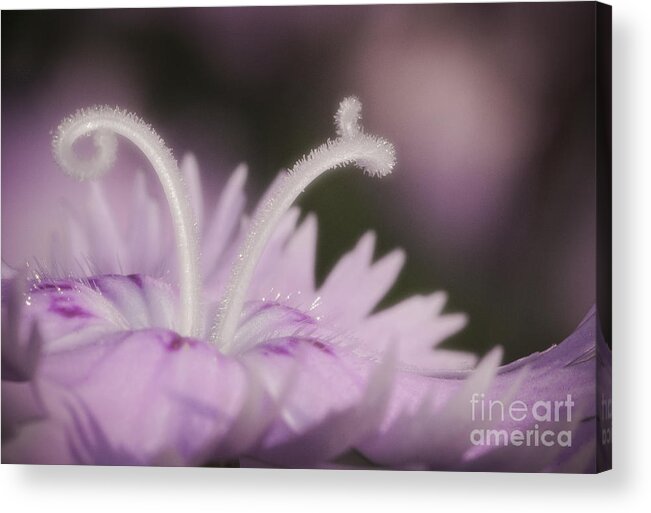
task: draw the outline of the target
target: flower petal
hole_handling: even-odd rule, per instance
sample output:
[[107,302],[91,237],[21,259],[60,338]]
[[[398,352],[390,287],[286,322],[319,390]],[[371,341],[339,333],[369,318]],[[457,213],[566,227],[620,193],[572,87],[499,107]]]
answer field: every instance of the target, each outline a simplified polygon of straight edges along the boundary
[[202,260],[206,276],[210,276],[216,269],[217,263],[222,263],[223,255],[239,227],[245,204],[244,186],[247,179],[248,169],[245,164],[240,164],[230,176],[221,194],[216,207],[206,228],[202,249]]
[[404,263],[405,256],[403,250],[395,250],[374,263],[372,261],[375,243],[375,236],[374,232],[368,232],[360,240],[353,250],[340,259],[317,293],[321,299],[319,313],[325,319],[343,329],[353,327],[367,316],[385,295],[394,283]]
[[[181,338],[174,332],[156,329],[110,335],[92,345],[50,355],[43,363],[40,377],[51,392],[46,404],[50,415],[66,425],[67,440],[79,463],[98,464],[154,464],[172,461],[194,464],[218,455],[221,439],[229,435],[229,445],[240,450],[246,448],[230,430],[247,400],[249,385],[246,372],[236,360],[223,356],[213,347],[197,340]],[[251,444],[251,435],[243,438]]]
[[389,355],[379,363],[356,356],[346,349],[314,338],[288,337],[267,342],[242,355],[243,361],[258,371],[268,391],[279,402],[280,410],[277,418],[260,446],[253,454],[257,459],[283,466],[301,466],[325,461],[347,451],[367,435],[381,418],[387,403],[394,360]]
[[427,296],[413,296],[391,307],[374,314],[369,317],[355,329],[355,333],[360,340],[369,345],[371,349],[375,346],[384,346],[391,341],[399,345],[399,360],[406,365],[428,372],[446,370],[470,369],[476,365],[477,358],[474,354],[436,349],[434,347],[464,327],[467,322],[466,314],[441,314],[446,300],[446,293],[437,292]]
[[[538,353],[497,369],[499,353],[491,352],[471,374],[461,371],[434,374],[428,377],[418,373],[399,373],[388,414],[377,433],[360,448],[375,463],[394,466],[414,466],[421,468],[472,470],[539,471],[558,469],[585,471],[573,465],[581,465],[584,446],[594,440],[595,426],[595,387],[594,376],[595,354],[595,316],[592,312],[566,340],[542,353]],[[536,401],[566,401],[570,393],[574,413],[571,418],[549,421],[528,417],[519,423],[510,418],[472,419],[471,394],[490,400],[499,400],[508,405],[513,401],[522,401],[531,413]],[[510,446],[474,446],[470,441],[470,432],[476,428],[533,430],[535,423],[539,430],[572,430],[572,447]]]

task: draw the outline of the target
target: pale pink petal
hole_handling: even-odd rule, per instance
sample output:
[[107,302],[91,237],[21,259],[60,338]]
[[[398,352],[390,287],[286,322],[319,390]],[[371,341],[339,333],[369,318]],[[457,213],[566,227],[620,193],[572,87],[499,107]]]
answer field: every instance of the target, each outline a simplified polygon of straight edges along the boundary
[[66,421],[67,431],[78,455],[84,455],[84,463],[113,464],[114,454],[129,455],[128,463],[157,464],[162,458],[177,457],[186,464],[192,464],[219,449],[219,440],[229,434],[235,418],[246,403],[249,386],[246,372],[236,360],[221,355],[214,347],[194,339],[183,339],[173,332],[162,330],[142,330],[106,337],[96,344],[70,351],[52,354],[44,363],[41,373],[42,380],[55,384],[60,393],[50,395],[47,405],[51,414]]
[[222,192],[216,207],[206,228],[202,248],[202,260],[206,274],[213,272],[224,252],[239,228],[242,214],[244,209],[245,201],[244,186],[247,178],[248,170],[246,165],[240,164],[231,175]]
[[354,332],[362,342],[370,347],[384,346],[391,341],[399,346],[399,360],[407,365],[424,370],[448,370],[473,368],[478,358],[473,354],[454,351],[435,350],[435,346],[464,327],[467,322],[466,314],[441,314],[446,298],[445,293],[438,292],[427,296],[413,296],[391,307],[367,317]]
[[287,337],[268,341],[241,355],[242,362],[257,370],[267,389],[280,404],[278,417],[255,454],[256,458],[282,465],[291,465],[322,461],[338,455],[349,449],[366,435],[379,420],[385,408],[390,382],[391,361],[386,359],[384,365],[356,356],[345,348],[312,337]]
[[404,263],[405,256],[403,250],[395,250],[372,264],[372,259],[375,243],[375,235],[371,232],[367,232],[360,240],[355,248],[349,253],[340,259],[317,293],[320,298],[319,314],[326,320],[341,328],[348,328],[363,320],[379,302],[393,285]]
[[503,352],[497,347],[483,359],[475,370],[468,376],[430,377],[407,373],[398,375],[387,415],[376,434],[365,441],[360,449],[372,460],[379,464],[395,466],[419,466],[428,467],[434,464],[439,468],[451,468],[460,462],[469,445],[468,434],[472,421],[467,409],[472,393],[485,391],[495,376]]
[[90,182],[90,190],[89,203],[84,212],[84,219],[90,252],[87,256],[93,263],[98,274],[125,273],[124,265],[126,252],[120,231],[116,223],[116,219],[111,206],[108,202],[102,186],[96,182]]
[[[165,250],[170,242],[163,232],[163,225],[159,205],[148,193],[144,173],[140,172],[136,174],[133,185],[130,221],[127,236],[129,251],[129,266],[125,273],[138,273],[156,276],[161,275],[165,262],[165,255],[172,253]],[[173,260],[167,263],[168,269],[174,269]]]

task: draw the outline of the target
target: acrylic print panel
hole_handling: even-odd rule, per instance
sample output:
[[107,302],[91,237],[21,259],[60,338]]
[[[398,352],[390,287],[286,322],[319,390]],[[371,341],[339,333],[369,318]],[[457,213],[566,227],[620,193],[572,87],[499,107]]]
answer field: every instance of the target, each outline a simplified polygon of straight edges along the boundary
[[157,465],[591,473],[610,467],[610,155],[610,9],[600,4],[560,3],[29,11],[3,11],[2,158],[2,463]]

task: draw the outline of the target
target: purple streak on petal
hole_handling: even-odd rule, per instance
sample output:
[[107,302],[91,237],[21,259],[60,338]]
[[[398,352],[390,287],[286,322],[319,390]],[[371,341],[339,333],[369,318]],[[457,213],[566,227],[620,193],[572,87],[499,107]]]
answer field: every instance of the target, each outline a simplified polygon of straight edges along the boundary
[[131,281],[138,287],[142,289],[144,285],[143,284],[143,280],[141,275],[137,274],[131,274],[126,277]]
[[269,354],[289,356],[293,356],[293,354],[287,347],[280,345],[268,344],[264,344],[261,348],[262,354]]
[[71,302],[71,297],[59,296],[53,296],[50,303],[49,310],[50,311],[56,314],[69,319],[76,318],[90,318],[95,316],[92,313],[84,309],[78,305]]
[[335,354],[332,348],[328,345],[317,339],[305,339],[307,342],[311,344],[311,345],[324,353],[334,357],[336,355]]
[[64,282],[46,282],[44,283],[34,283],[31,288],[32,291],[54,291],[59,292],[75,290],[72,284]]
[[319,323],[308,314],[277,301],[259,301],[247,303],[236,336],[235,348],[238,353],[246,352],[255,346],[268,342],[272,339],[290,339],[294,337],[313,337],[315,332],[323,331],[318,337],[325,336],[325,330],[320,330]]
[[[178,351],[185,347],[196,347],[197,341],[188,337],[184,337],[175,332],[169,332],[169,339],[164,342],[168,350],[173,351]],[[166,337],[162,337],[163,339]]]

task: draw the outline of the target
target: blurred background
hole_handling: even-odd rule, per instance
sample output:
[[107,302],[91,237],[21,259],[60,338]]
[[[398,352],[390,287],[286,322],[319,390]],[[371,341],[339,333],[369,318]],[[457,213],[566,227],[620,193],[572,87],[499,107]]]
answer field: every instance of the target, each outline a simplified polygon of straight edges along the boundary
[[[299,199],[302,210],[316,212],[319,219],[318,277],[321,281],[338,258],[369,228],[378,231],[378,255],[400,245],[409,255],[401,277],[383,306],[415,293],[443,289],[449,292],[448,311],[466,311],[471,322],[445,346],[484,352],[498,343],[505,348],[507,361],[543,349],[566,338],[595,301],[594,13],[591,3],[481,4],[397,6],[278,7],[2,12],[2,258],[12,266],[45,254],[47,238],[64,197],[73,202],[86,190],[59,173],[50,154],[51,132],[65,115],[91,104],[115,104],[136,112],[153,124],[178,157],[191,150],[199,159],[208,201],[213,202],[230,171],[242,160],[250,165],[249,199],[253,202],[281,169],[333,134],[332,116],[341,97],[356,93],[364,104],[365,127],[397,144],[398,164],[392,176],[375,181],[357,172],[340,171],[327,175]],[[117,200],[125,174],[110,175]],[[134,168],[143,163],[127,151]]]

